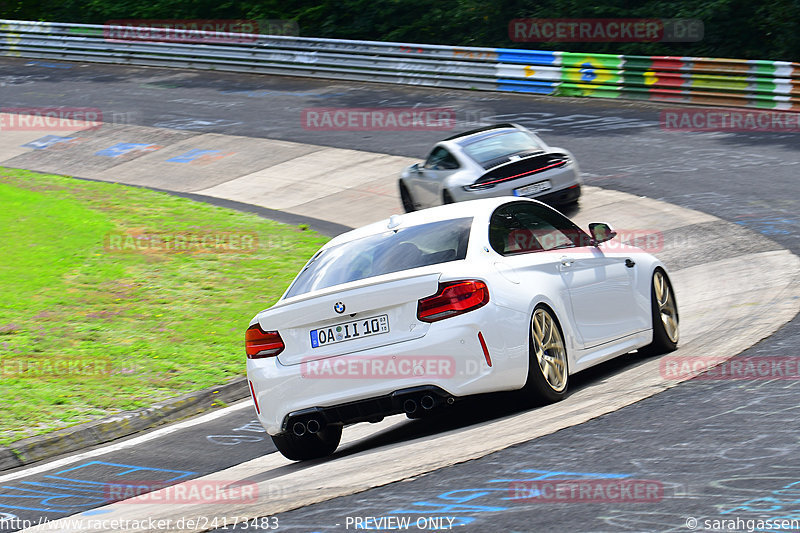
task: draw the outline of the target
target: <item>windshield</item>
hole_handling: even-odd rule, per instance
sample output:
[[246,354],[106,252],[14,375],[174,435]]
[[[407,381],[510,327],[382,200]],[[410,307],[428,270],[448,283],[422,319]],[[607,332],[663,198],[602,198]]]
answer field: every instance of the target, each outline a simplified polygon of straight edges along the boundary
[[480,164],[483,164],[493,160],[522,152],[536,152],[543,151],[544,147],[533,137],[526,132],[515,130],[483,138],[464,146],[464,152]]
[[297,277],[287,292],[287,298],[344,283],[424,266],[465,259],[472,218],[462,218],[424,224],[395,230],[391,230],[334,246],[317,254]]

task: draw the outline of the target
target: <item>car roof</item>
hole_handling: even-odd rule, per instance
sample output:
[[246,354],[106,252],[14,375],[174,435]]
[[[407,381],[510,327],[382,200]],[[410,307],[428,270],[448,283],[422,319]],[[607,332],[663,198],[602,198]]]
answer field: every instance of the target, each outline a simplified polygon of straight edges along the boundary
[[474,218],[485,213],[486,219],[498,207],[509,202],[522,202],[543,203],[534,199],[510,196],[502,196],[443,205],[409,213],[392,215],[392,217],[343,233],[329,241],[324,248],[355,240],[371,235],[382,233],[391,229],[400,229],[433,222],[463,218]]
[[469,136],[493,130],[498,129],[519,129],[517,125],[512,123],[502,123],[500,124],[492,125],[479,128],[458,134],[447,138],[442,140],[441,142],[452,141],[458,139],[462,139]]

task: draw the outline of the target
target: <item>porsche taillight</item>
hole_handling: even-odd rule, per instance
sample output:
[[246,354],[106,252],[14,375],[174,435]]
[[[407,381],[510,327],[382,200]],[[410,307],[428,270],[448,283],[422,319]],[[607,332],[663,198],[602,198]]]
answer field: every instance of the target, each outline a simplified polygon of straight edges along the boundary
[[247,358],[252,359],[256,359],[276,356],[284,350],[285,346],[281,337],[277,331],[263,331],[259,324],[254,324],[247,329],[245,335],[245,343]]
[[485,282],[478,280],[461,280],[439,284],[439,291],[434,295],[419,300],[417,314],[419,320],[425,322],[433,322],[468,312],[479,308],[487,304],[489,300],[489,292]]

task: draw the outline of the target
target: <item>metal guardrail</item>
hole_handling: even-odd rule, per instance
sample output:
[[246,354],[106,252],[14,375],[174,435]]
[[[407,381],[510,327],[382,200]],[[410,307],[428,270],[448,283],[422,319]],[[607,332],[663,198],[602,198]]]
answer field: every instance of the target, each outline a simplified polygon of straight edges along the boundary
[[128,27],[5,20],[0,19],[0,55],[27,58],[185,68],[314,77],[440,87],[532,93],[547,95],[637,99],[685,104],[699,104],[800,111],[800,64],[780,61],[744,60],[688,57],[610,55],[495,48],[484,48],[244,34],[235,42],[218,42],[213,32],[185,30],[184,37],[192,43],[119,38]]

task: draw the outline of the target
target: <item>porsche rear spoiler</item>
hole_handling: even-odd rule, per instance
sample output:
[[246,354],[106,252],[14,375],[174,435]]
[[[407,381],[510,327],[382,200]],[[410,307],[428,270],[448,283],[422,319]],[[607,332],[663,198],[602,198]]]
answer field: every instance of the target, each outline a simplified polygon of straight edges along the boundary
[[570,159],[566,154],[560,153],[548,153],[544,154],[539,154],[524,158],[512,160],[494,168],[480,176],[477,180],[470,185],[465,187],[470,190],[480,190],[494,187],[498,183],[520,178],[555,168],[562,167],[569,163]]

